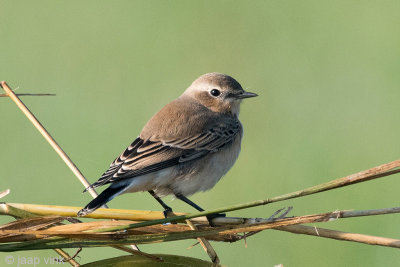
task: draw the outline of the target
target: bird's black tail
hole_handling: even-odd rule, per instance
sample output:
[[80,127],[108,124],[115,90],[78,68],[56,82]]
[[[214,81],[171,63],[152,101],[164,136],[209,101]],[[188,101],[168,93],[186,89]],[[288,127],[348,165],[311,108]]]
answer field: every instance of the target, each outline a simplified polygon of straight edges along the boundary
[[83,208],[77,214],[78,217],[84,216],[94,211],[104,205],[122,192],[125,188],[125,186],[113,187],[110,186]]

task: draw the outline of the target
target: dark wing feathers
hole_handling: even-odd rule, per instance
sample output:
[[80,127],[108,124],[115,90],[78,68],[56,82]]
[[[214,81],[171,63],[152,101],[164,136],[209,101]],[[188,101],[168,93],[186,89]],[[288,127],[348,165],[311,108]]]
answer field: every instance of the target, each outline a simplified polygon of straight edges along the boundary
[[239,134],[241,130],[241,126],[240,122],[236,119],[232,119],[216,125],[208,130],[204,132],[189,138],[169,141],[164,141],[163,144],[166,145],[176,147],[183,149],[206,150],[212,152],[217,151],[225,145],[230,142]]
[[106,184],[158,171],[175,165],[202,157],[210,153],[217,151],[226,145],[232,142],[235,137],[241,132],[241,124],[237,119],[232,118],[216,125],[203,132],[188,138],[173,140],[162,140],[162,138],[157,138],[160,140],[144,140],[139,137],[117,158],[113,161],[108,170],[101,176],[99,180],[90,186],[93,188]]
[[174,153],[173,149],[163,145],[159,142],[144,141],[139,136],[121,155],[112,162],[109,168],[95,183],[89,186],[93,188],[127,178],[131,178],[137,176],[149,173],[172,166],[178,164],[180,153]]

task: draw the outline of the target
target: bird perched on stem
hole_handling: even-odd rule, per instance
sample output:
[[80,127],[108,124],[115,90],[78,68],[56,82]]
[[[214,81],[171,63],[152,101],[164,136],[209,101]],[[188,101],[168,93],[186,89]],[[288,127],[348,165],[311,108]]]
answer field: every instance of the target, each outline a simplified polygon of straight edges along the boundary
[[[102,193],[78,212],[78,216],[83,216],[92,212],[120,194],[141,191],[148,191],[163,207],[165,216],[173,210],[159,198],[171,194],[200,211],[204,210],[186,197],[198,192],[211,189],[234,164],[240,152],[243,129],[238,117],[240,104],[243,99],[258,96],[254,93],[246,92],[236,80],[228,75],[217,73],[208,73],[195,80],[180,97],[165,106],[148,121],[140,134],[126,150],[112,162],[108,170],[94,183],[90,187],[95,188],[103,185],[110,184]],[[208,216],[209,222],[214,216]]]

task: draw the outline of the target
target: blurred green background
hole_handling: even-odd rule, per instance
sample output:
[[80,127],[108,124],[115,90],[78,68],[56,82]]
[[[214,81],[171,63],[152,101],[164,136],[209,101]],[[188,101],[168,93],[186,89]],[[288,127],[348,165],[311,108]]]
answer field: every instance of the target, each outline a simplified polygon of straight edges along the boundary
[[[50,1],[0,1],[0,80],[4,80],[19,93],[56,93],[57,97],[24,97],[23,101],[41,121],[92,183],[107,169],[110,162],[137,136],[145,122],[164,105],[180,95],[191,82],[201,74],[216,71],[231,75],[250,91],[258,92],[259,97],[243,104],[240,117],[245,129],[242,152],[235,166],[211,191],[194,195],[191,200],[208,209],[216,208],[279,195],[331,180],[399,158],[400,40],[400,1],[67,1]],[[90,200],[90,195],[81,193],[83,187],[10,99],[0,97],[0,191],[10,187],[12,193],[2,201],[26,203],[83,206]],[[270,230],[247,239],[247,249],[243,242],[228,244],[216,243],[215,247],[224,265],[231,266],[271,266],[282,263],[286,266],[391,266],[400,260],[400,254],[394,249],[291,234]],[[399,206],[399,175],[381,179],[273,205],[228,213],[229,216],[269,217],[275,210],[293,204],[292,216],[345,209],[369,209]],[[331,222],[319,226],[344,231],[399,238],[400,215],[388,215]],[[209,259],[200,246],[186,249],[196,241],[190,241],[141,246],[143,251],[174,254]],[[109,203],[112,208],[160,210],[158,205],[146,192],[121,196]],[[112,248],[83,249],[81,263],[125,254]],[[52,250],[1,254],[18,256],[56,256]],[[166,201],[178,211],[192,211],[189,207],[167,197]],[[11,220],[1,217],[1,224]],[[4,259],[0,255],[0,266]]]

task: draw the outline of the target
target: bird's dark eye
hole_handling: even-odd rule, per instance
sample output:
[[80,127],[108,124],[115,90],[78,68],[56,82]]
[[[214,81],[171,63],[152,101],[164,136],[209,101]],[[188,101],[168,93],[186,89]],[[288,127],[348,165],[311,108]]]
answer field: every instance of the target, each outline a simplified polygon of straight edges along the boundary
[[210,92],[211,95],[215,97],[219,96],[221,93],[218,89],[212,89]]

